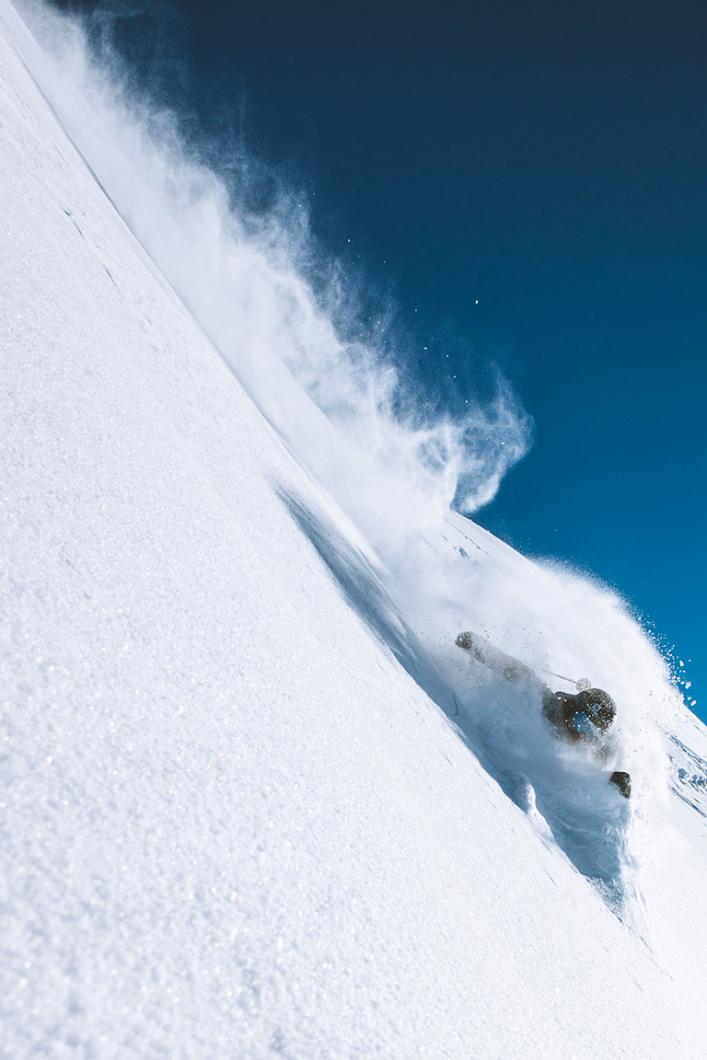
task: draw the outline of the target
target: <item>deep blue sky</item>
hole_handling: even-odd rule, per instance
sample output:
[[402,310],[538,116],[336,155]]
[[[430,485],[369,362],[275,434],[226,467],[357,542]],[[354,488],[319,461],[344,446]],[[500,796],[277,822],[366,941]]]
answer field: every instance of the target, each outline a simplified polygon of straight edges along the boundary
[[[156,82],[168,100],[197,113],[201,135],[218,135],[230,120],[254,150],[307,188],[312,199],[315,231],[328,250],[360,260],[371,283],[391,290],[417,342],[422,377],[433,381],[446,351],[463,377],[477,378],[472,368],[490,358],[500,363],[535,421],[535,445],[478,521],[528,553],[559,557],[594,573],[618,588],[688,664],[698,702],[707,682],[704,545],[707,540],[707,367],[707,20],[663,23],[660,17],[545,16],[464,14],[376,14],[280,13],[274,7],[169,1],[125,36],[144,73],[156,74],[151,58],[180,56],[185,66],[161,64]],[[707,701],[696,708],[707,718]]]

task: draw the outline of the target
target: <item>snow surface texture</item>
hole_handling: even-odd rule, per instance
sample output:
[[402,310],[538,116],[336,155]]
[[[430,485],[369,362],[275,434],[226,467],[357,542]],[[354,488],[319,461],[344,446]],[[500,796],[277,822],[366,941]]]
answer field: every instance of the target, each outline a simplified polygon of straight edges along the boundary
[[[525,442],[525,425],[506,394],[468,423],[427,426],[425,438],[380,400],[391,376],[361,351],[350,354],[273,233],[239,226],[208,177],[187,166],[176,176],[170,148],[145,140],[144,127],[97,92],[87,100],[91,71],[42,52],[7,0],[0,0],[0,96],[3,247],[0,268],[3,385],[0,392],[3,687],[1,1056],[670,1057],[704,1053],[705,835],[707,828],[707,741],[703,727],[679,703],[662,660],[614,594],[562,568],[532,563],[447,507],[461,475],[471,505],[487,498]],[[452,640],[461,628],[475,629],[528,662],[608,687],[621,706],[614,762],[633,774],[636,798],[626,805],[593,764],[548,738],[537,705],[459,652]],[[337,400],[336,380],[349,355],[355,360]]]

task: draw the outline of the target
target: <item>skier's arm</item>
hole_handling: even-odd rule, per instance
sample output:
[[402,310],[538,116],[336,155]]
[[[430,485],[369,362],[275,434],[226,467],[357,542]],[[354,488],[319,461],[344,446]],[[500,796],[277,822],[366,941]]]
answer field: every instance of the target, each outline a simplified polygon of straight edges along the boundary
[[502,652],[482,637],[470,631],[459,633],[456,639],[456,645],[466,651],[492,671],[499,674],[510,681],[532,684],[538,684],[539,680],[536,674],[526,665],[513,657]]
[[[616,746],[614,741],[610,735],[595,747],[594,752],[598,760],[602,765],[607,766],[612,758],[616,758]],[[631,777],[628,772],[621,770],[615,770],[609,776],[609,782],[615,785],[623,796],[628,799],[631,797],[632,786],[631,785]]]
[[614,756],[615,750],[613,743],[610,739],[606,739],[597,744],[594,752],[597,759],[602,765],[607,765],[612,757]]

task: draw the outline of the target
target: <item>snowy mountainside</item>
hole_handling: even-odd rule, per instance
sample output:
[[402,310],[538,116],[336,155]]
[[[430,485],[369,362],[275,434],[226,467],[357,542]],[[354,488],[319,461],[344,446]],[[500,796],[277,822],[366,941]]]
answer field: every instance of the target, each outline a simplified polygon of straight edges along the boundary
[[[562,1057],[698,1055],[704,1034],[702,955],[707,932],[700,890],[705,870],[704,728],[666,696],[662,663],[612,595],[527,560],[460,515],[429,525],[397,551],[365,533],[274,426],[277,409],[259,409],[204,332],[115,209],[62,128],[60,102],[37,86],[36,47],[8,1],[1,0],[0,93],[3,252],[0,264],[3,607],[1,612],[3,873],[0,1055],[6,1056],[345,1056]],[[629,892],[613,907],[562,833],[556,786],[541,755],[528,782],[541,796],[533,809],[509,797],[507,750],[493,742],[499,731],[520,748],[534,733],[518,705],[456,651],[452,637],[467,624],[480,628],[529,662],[619,685],[627,719],[620,752],[630,757],[640,793],[632,816],[611,834]],[[555,628],[546,602],[570,592],[583,600],[574,628],[566,612]],[[296,407],[318,439],[321,422],[304,394]],[[620,638],[625,660],[606,656],[606,639]],[[651,695],[663,704],[648,716],[639,709]]]

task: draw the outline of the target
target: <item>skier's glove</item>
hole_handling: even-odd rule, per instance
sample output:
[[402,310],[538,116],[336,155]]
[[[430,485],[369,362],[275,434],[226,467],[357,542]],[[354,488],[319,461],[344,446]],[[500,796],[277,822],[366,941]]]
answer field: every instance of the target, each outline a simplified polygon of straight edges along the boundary
[[631,777],[627,772],[619,771],[614,771],[611,775],[609,779],[611,783],[615,784],[623,796],[628,799],[631,795]]

